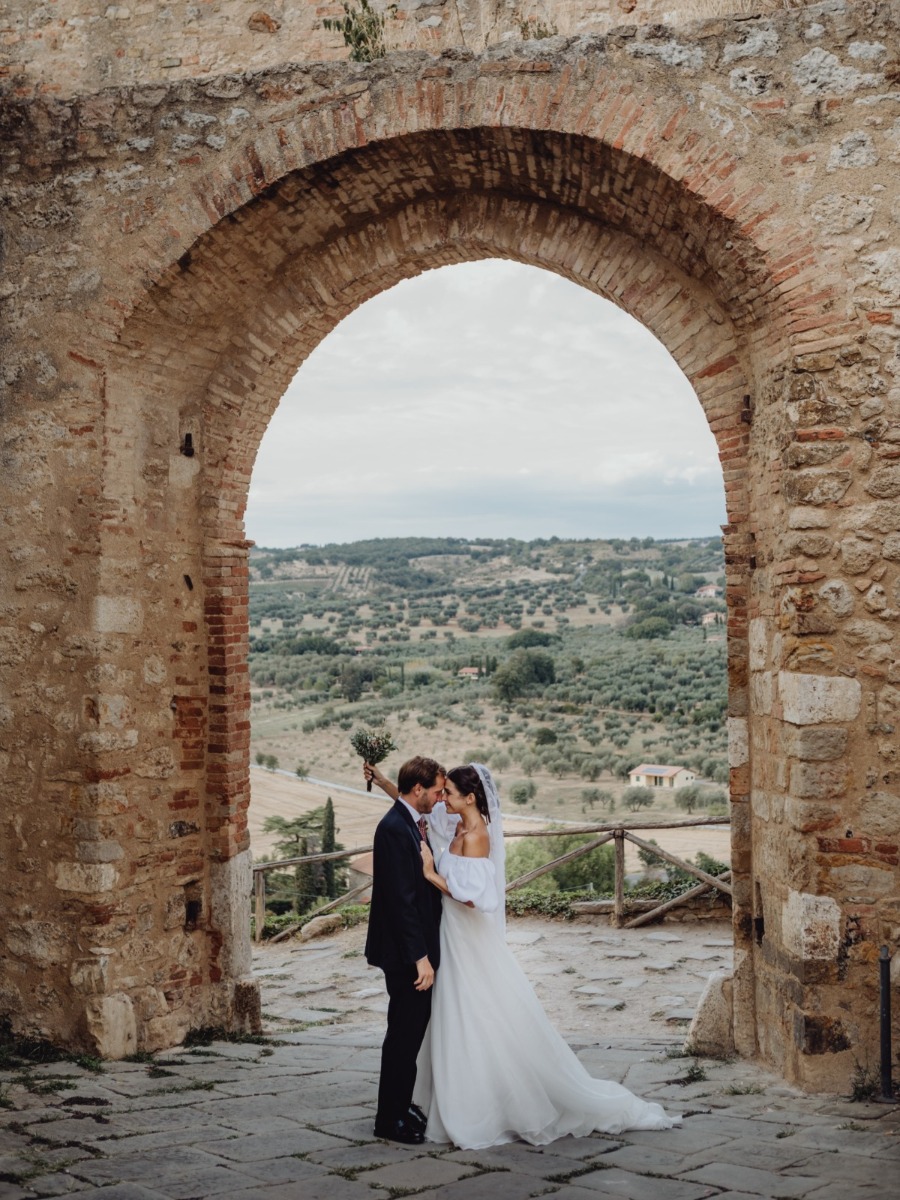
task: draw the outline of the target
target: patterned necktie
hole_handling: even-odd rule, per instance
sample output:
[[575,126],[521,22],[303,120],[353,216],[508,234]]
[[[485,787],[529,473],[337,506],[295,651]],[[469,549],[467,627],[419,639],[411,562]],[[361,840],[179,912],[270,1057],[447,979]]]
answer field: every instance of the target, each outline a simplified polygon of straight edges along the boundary
[[427,842],[427,824],[424,816],[419,818],[417,823],[421,839]]

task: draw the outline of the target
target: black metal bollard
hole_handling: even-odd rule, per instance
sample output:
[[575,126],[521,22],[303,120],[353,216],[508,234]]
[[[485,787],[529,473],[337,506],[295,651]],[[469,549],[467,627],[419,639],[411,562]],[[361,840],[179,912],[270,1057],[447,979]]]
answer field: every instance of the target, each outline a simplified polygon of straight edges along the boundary
[[895,1102],[892,1078],[891,1017],[890,968],[891,956],[888,948],[885,944],[880,950],[879,961],[880,983],[880,1043],[881,1065],[881,1102]]

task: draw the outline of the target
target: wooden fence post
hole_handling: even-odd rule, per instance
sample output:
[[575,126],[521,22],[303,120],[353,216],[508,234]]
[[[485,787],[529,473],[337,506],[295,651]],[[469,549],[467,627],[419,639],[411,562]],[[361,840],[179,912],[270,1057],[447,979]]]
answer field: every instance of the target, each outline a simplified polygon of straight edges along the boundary
[[621,928],[625,918],[625,900],[624,896],[625,866],[624,829],[617,828],[614,833],[615,869],[614,919],[616,927]]
[[265,896],[266,890],[265,871],[257,869],[254,873],[255,917],[254,942],[258,942],[262,940],[266,909]]

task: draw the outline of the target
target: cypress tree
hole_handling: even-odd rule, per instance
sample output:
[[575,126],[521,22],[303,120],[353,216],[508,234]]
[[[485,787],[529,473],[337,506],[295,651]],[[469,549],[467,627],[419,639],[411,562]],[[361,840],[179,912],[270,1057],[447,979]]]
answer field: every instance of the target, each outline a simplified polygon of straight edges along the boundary
[[[322,845],[322,853],[331,853],[337,849],[335,819],[333,802],[329,795],[324,806],[321,841]],[[335,898],[336,894],[335,888],[336,874],[334,861],[327,861],[322,864],[323,870],[323,886],[324,894],[330,899]]]

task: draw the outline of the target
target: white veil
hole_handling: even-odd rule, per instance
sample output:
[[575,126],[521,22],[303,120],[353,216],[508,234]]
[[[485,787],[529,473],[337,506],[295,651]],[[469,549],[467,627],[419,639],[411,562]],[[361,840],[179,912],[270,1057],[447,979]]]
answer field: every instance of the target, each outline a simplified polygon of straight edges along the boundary
[[474,762],[470,764],[476,771],[481,781],[487,801],[490,820],[488,826],[490,841],[490,859],[494,864],[500,900],[495,916],[501,932],[505,934],[505,888],[506,884],[505,863],[505,847],[503,833],[503,826],[498,789],[489,770],[485,765]]

